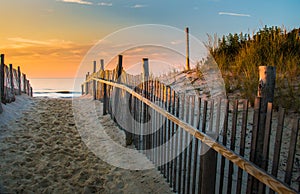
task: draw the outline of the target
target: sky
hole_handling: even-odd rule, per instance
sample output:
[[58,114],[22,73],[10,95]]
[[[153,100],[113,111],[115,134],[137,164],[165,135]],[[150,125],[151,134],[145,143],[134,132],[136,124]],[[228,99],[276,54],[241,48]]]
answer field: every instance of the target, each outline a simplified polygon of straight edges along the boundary
[[220,36],[229,34],[242,32],[251,34],[264,26],[283,26],[288,30],[300,27],[300,14],[298,10],[300,6],[300,0],[254,0],[250,1],[230,0],[0,0],[0,53],[5,54],[5,63],[21,67],[22,71],[26,73],[29,78],[71,78],[76,76],[79,65],[90,48],[101,39],[116,31],[127,27],[144,24],[160,24],[175,27],[183,30],[188,26],[192,35],[204,42],[208,41],[207,34]]

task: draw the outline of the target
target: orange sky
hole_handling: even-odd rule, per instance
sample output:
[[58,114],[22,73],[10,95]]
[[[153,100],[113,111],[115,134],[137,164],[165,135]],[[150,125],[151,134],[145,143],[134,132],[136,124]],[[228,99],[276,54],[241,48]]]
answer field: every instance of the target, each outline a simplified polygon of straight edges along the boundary
[[14,68],[21,67],[22,72],[26,73],[30,78],[51,78],[55,77],[60,78],[70,78],[75,77],[79,65],[82,59],[85,54],[90,48],[93,44],[87,45],[82,45],[71,42],[57,40],[41,41],[32,40],[21,38],[9,38],[13,42],[9,45],[7,45],[0,50],[4,51],[6,64],[13,64]]

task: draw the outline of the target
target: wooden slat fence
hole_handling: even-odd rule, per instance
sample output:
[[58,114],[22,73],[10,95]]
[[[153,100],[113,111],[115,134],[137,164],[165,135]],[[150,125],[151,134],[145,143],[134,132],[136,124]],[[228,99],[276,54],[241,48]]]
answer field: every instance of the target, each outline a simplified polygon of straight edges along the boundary
[[5,62],[4,58],[4,54],[1,54],[0,57],[1,57],[0,70],[0,96],[1,100],[0,105],[0,113],[3,111],[1,102],[2,103],[4,104],[9,103],[15,101],[15,96],[24,93],[30,96],[32,96],[32,88],[29,81],[27,79],[25,74],[21,73],[21,71],[19,65],[17,69],[13,68],[12,64],[6,65]]
[[[129,117],[133,117],[132,122],[126,124],[125,130],[127,144],[133,143],[137,149],[144,153],[158,168],[175,193],[271,193],[275,192],[282,193],[299,193],[299,175],[300,170],[299,161],[300,152],[298,138],[300,118],[287,118],[283,107],[276,112],[273,111],[271,102],[268,104],[265,125],[265,138],[263,144],[262,153],[257,153],[258,133],[261,111],[261,98],[256,99],[254,108],[249,108],[249,100],[207,99],[203,99],[199,96],[187,95],[175,91],[169,86],[154,78],[142,82],[144,75],[128,75],[122,68],[120,61],[116,70],[102,70],[87,75],[86,80],[82,86],[83,94],[94,95],[95,99],[100,100],[104,103],[103,114],[110,114],[116,123],[127,123]],[[258,157],[263,163],[258,166],[255,162]],[[124,114],[125,108],[129,109],[128,114]],[[121,118],[117,113],[122,114]],[[131,130],[127,132],[126,128]]]

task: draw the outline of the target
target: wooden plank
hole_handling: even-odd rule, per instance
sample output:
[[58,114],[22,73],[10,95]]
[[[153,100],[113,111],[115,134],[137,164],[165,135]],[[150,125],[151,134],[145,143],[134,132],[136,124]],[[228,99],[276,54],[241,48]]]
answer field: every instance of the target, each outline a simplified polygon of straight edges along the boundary
[[[166,140],[167,144],[166,151],[167,167],[166,165],[167,170],[166,174],[167,182],[170,182],[171,163],[170,158],[171,158],[172,146],[171,141],[172,135],[171,122],[168,118],[167,121],[167,136]],[[172,93],[173,95],[171,88],[169,87],[167,87],[167,92],[168,96],[167,101],[167,110],[170,114],[171,113]]]
[[[175,150],[175,152],[174,152],[177,157],[174,160],[174,168],[173,175],[174,175],[173,182],[174,180],[173,186],[173,190],[174,192],[178,192],[178,180],[179,180],[177,175],[178,173],[179,156],[178,156],[179,138],[179,131],[180,129],[178,125],[176,123],[175,128],[174,133],[176,136],[174,144]],[[179,96],[176,96],[176,102],[175,111],[175,115],[173,115],[177,118],[179,118],[180,110],[180,101]],[[175,125],[175,122],[173,122],[174,123]]]
[[[230,150],[235,151],[235,146],[236,134],[237,126],[238,108],[238,100],[235,100],[234,102],[232,118],[231,138],[230,143]],[[233,173],[233,163],[231,162],[229,162],[228,175],[227,193],[231,193],[232,191],[232,185],[233,177],[232,179]]]
[[[166,144],[168,137],[168,125],[167,125],[169,120],[163,117],[164,125],[163,123],[164,128],[163,133],[163,142],[164,146],[163,149],[164,147],[163,154],[163,160],[164,168],[163,166],[164,172],[163,174],[164,178],[167,178],[168,165],[167,164],[167,152],[168,154],[167,146],[167,142]],[[164,86],[164,102],[165,110],[168,110],[168,87],[166,86]]]
[[297,142],[299,127],[299,123],[300,119],[294,119],[293,121],[292,132],[291,130],[290,144],[286,166],[286,170],[284,182],[288,184],[289,186],[291,183],[292,177],[292,173],[294,162],[295,154],[296,150]]
[[[188,147],[186,146],[188,143],[188,138],[189,132],[188,134],[185,130],[184,132],[183,145],[184,150],[183,153],[183,183],[182,187],[183,193],[185,193],[186,185],[187,169],[187,157]],[[187,96],[186,98],[186,102],[184,106],[186,107],[185,118],[185,122],[188,123],[189,123],[190,109],[190,96]]]
[[[192,154],[193,142],[193,138],[188,132],[189,139],[188,154],[187,171],[187,188],[186,193],[188,194],[190,193],[191,181],[192,183],[191,178],[192,160]],[[193,127],[194,125],[195,103],[195,96],[190,96],[191,108],[191,118],[190,123]]]
[[[250,159],[249,157],[250,162],[255,162],[256,154],[256,150],[258,138],[258,132],[260,117],[261,102],[259,97],[258,96],[255,100],[254,108],[253,123],[252,133],[251,142]],[[247,186],[247,193],[249,194],[253,192],[252,187],[253,189],[253,184],[254,180],[252,176],[248,175]]]
[[[170,121],[170,154],[170,159],[173,159],[170,162],[170,168],[169,181],[169,185],[172,189],[173,185],[174,169],[175,152],[174,140],[175,130],[175,126],[174,122]],[[175,102],[176,94],[174,90],[171,90],[172,94],[171,95],[171,99],[170,103],[171,111],[170,113],[173,115],[175,115]]]
[[[278,113],[278,119],[276,133],[274,149],[273,162],[271,174],[275,177],[277,177],[278,169],[279,165],[280,153],[282,138],[284,123],[285,113],[285,109],[281,107],[280,106]],[[275,192],[272,190],[270,190],[270,194],[274,194]]]
[[212,138],[204,133],[198,130],[176,117],[166,111],[162,108],[158,106],[142,96],[135,92],[130,88],[124,85],[111,82],[99,79],[93,78],[94,79],[110,85],[114,87],[117,87],[128,92],[146,104],[154,109],[165,117],[169,119],[175,123],[184,130],[188,132],[194,136],[205,144],[209,146],[242,169],[246,171],[246,172],[259,180],[275,191],[280,193],[285,192],[296,193],[296,191],[291,188],[286,184],[279,180],[278,180],[256,166],[256,165],[240,156],[216,141]]
[[[261,168],[265,170],[269,169],[268,168],[268,162],[270,138],[271,134],[272,116],[272,103],[268,103],[267,108],[266,123],[265,128],[264,143],[262,155],[262,164]],[[259,187],[258,189],[259,193],[265,193],[265,185],[261,183],[259,183]]]
[[[242,121],[241,131],[240,146],[239,154],[242,156],[244,156],[245,152],[245,148],[246,132],[247,128],[248,112],[248,106],[249,102],[248,100],[244,100],[243,104]],[[242,189],[242,184],[243,170],[240,168],[238,168],[238,176],[237,181],[236,194],[240,194]]]
[[[192,193],[196,193],[197,170],[198,168],[199,170],[198,165],[201,164],[197,161],[201,161],[200,160],[198,156],[199,144],[199,140],[194,137],[193,138],[195,142],[194,145],[194,153],[193,151],[194,161],[193,166],[194,166],[193,170],[192,181]],[[201,113],[201,98],[198,98],[198,108],[197,121],[198,121],[197,125],[197,129],[201,128],[200,127]],[[199,187],[199,184],[198,185]]]
[[[198,193],[201,193],[202,191],[203,184],[204,184],[202,180],[205,168],[204,170],[204,163],[205,157],[203,151],[205,151],[204,143],[202,142],[201,142],[200,165],[199,175],[198,184]],[[204,100],[202,119],[202,133],[205,134],[206,132],[206,125],[207,115],[207,111],[208,101],[206,100]],[[209,170],[208,168],[207,170]]]
[[[183,169],[182,164],[183,157],[183,153],[181,152],[178,158],[179,158],[179,166],[178,173],[179,171],[178,176],[179,179],[178,184],[178,192],[181,193],[182,187],[182,177],[183,171],[182,173]],[[184,120],[185,104],[185,95],[182,95],[181,98],[181,107],[180,112],[181,110],[181,115],[180,119],[183,120]],[[180,134],[179,139],[179,150],[183,150],[183,145],[184,147],[183,140],[183,136],[184,132],[183,128],[179,128],[180,132],[178,133]]]

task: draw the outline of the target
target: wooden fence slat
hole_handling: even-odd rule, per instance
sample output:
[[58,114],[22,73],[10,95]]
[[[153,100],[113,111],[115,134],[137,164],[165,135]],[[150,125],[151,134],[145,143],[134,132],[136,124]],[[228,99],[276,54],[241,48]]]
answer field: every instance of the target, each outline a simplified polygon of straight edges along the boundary
[[[251,142],[250,159],[249,157],[250,162],[254,162],[255,160],[256,154],[256,150],[258,137],[258,131],[260,118],[260,114],[261,104],[260,99],[258,96],[255,100],[254,108],[253,125],[252,133]],[[254,178],[250,175],[248,175],[247,188],[247,193],[249,194],[253,192],[252,190],[253,186]]]
[[[187,188],[186,193],[189,194],[190,192],[191,183],[191,179],[192,161],[192,154],[193,142],[193,138],[188,132],[189,140],[188,153],[187,172]],[[194,126],[195,110],[195,96],[190,96],[191,108],[191,118],[190,123],[193,127]]]
[[[174,175],[173,182],[174,180],[173,189],[174,192],[178,192],[178,171],[179,157],[178,153],[179,147],[179,131],[180,129],[178,125],[176,123],[174,133],[176,136],[174,144],[175,148],[175,152],[176,158],[174,160],[174,171],[173,173]],[[179,118],[180,110],[180,100],[179,96],[176,96],[175,116],[177,118]]]
[[[169,184],[172,189],[173,185],[174,169],[174,162],[175,158],[174,157],[175,155],[174,150],[175,152],[174,140],[175,130],[174,132],[175,126],[174,122],[170,121],[170,140],[171,138],[170,145],[171,146],[170,153],[170,159],[173,159],[170,162],[170,166],[169,183]],[[170,104],[171,112],[172,115],[175,115],[175,96],[176,94],[174,90],[170,90],[172,91]]]
[[[237,126],[238,108],[238,100],[235,100],[234,102],[232,118],[232,127],[231,132],[230,149],[233,151],[235,151],[235,146],[236,134]],[[228,176],[227,193],[231,193],[232,192],[233,172],[233,163],[231,162],[229,162]]]
[[[222,145],[226,146],[227,144],[227,134],[228,128],[229,110],[229,102],[226,98],[225,103],[225,108],[224,113],[225,111],[224,120],[224,124],[222,134]],[[223,192],[224,179],[225,163],[225,157],[223,156],[221,156],[220,177],[220,183],[219,190],[219,194],[222,194]]]
[[[194,165],[193,171],[192,186],[192,192],[190,193],[196,193],[197,170],[198,169],[201,167],[198,168],[199,160],[200,162],[198,155],[199,146],[198,148],[199,142],[199,140],[194,137],[193,138],[195,142],[194,145],[194,151],[193,155],[194,157],[194,161],[193,165]],[[197,118],[197,128],[199,131],[200,127],[201,113],[201,98],[198,98],[198,104],[197,111],[198,109]],[[199,184],[198,185],[199,187]]]
[[298,133],[299,127],[299,123],[300,119],[294,119],[291,133],[290,144],[286,166],[286,172],[284,181],[289,185],[291,184],[292,177],[292,173],[294,162],[295,154],[297,143]]
[[[187,148],[188,140],[188,132],[184,131],[184,137],[182,141],[183,141],[183,173],[182,190],[184,191],[181,193],[185,193],[186,186],[187,168],[187,158],[188,146]],[[185,122],[188,123],[189,123],[190,105],[190,97],[188,96],[186,96],[186,103],[183,105],[186,107],[185,118]]]
[[[205,158],[203,151],[205,151],[204,143],[202,142],[201,141],[200,162],[200,167],[199,176],[198,193],[202,193],[202,188],[204,183],[203,182],[203,174],[205,169],[204,168],[204,156]],[[207,111],[208,101],[206,100],[204,100],[203,110],[202,119],[202,132],[205,133],[206,133],[206,127],[207,115]]]
[[[262,156],[262,163],[261,168],[267,171],[268,167],[268,161],[270,138],[271,133],[272,119],[272,103],[269,103],[267,104],[266,123],[265,127],[264,142]],[[266,188],[264,184],[260,183],[259,182],[258,192],[261,193],[265,193]]]
[[[271,174],[276,177],[277,177],[277,175],[279,164],[280,153],[282,138],[283,129],[284,123],[285,113],[285,109],[281,107],[279,109],[278,115],[278,119],[276,132],[275,141],[274,149],[273,162]],[[270,194],[274,194],[275,192],[272,190],[270,190]]]
[[[182,186],[182,175],[183,171],[182,164],[183,157],[183,153],[181,152],[179,156],[179,168],[178,172],[179,170],[178,177],[179,178],[178,185],[178,193],[183,193],[181,192]],[[181,111],[180,110],[181,114],[181,115],[180,119],[182,120],[184,119],[185,105],[184,107],[185,103],[185,95],[182,95],[181,98],[181,105],[180,103]],[[183,138],[184,130],[181,128],[179,128],[180,132],[179,139],[179,147],[180,149],[178,150],[184,150],[182,149],[184,145],[183,142]]]
[[[246,134],[247,127],[248,113],[248,106],[249,102],[248,100],[244,100],[243,104],[242,121],[241,132],[240,143],[240,147],[239,154],[242,156],[244,156],[245,152],[245,148]],[[238,174],[237,181],[236,194],[240,194],[242,190],[242,186],[243,170],[240,168],[238,168]]]

